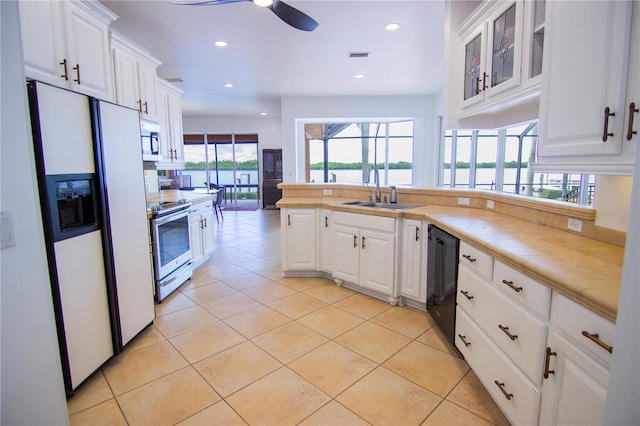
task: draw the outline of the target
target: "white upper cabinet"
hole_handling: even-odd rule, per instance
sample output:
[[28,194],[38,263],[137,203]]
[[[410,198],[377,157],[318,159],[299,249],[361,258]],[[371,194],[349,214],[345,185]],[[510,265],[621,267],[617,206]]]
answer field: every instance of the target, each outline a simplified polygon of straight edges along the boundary
[[113,101],[112,65],[109,50],[108,25],[118,17],[96,1],[84,2],[70,0],[65,2],[55,1],[20,1],[20,10],[24,60],[26,77],[38,80],[98,98]]
[[499,127],[500,119],[511,119],[505,112],[516,108],[523,116],[511,120],[533,119],[537,117],[544,32],[544,1],[499,0],[483,2],[457,29],[457,33],[450,36],[450,57],[447,90],[449,121],[449,127],[455,127],[455,119],[479,127]]
[[156,163],[156,168],[160,170],[164,169],[171,170],[184,169],[184,147],[181,97],[182,91],[162,79],[157,79],[157,94],[158,120],[161,132],[160,139],[160,153],[162,160]]
[[160,62],[118,34],[113,33],[111,38],[114,66],[114,74],[116,85],[116,98],[118,104],[137,109],[140,113],[141,118],[154,122],[158,121],[157,80],[156,70]]
[[[631,38],[632,18],[633,11],[637,32],[638,10],[633,10],[633,1],[551,1],[547,3],[546,24],[546,36],[549,41],[545,44],[540,114],[540,134],[536,170],[605,174],[631,174],[633,170],[633,147],[637,142],[637,134],[626,140],[630,119],[639,117],[629,106],[632,102],[637,106],[640,102],[637,86],[638,77],[637,62],[639,40]],[[629,72],[630,52],[635,71]]]

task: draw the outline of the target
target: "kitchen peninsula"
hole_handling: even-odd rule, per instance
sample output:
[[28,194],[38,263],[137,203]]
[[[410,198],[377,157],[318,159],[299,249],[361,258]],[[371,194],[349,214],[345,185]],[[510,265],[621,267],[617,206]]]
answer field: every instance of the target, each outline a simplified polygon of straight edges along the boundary
[[[428,250],[426,229],[433,225],[460,239],[457,280],[453,305],[450,310],[455,328],[451,334],[457,348],[502,411],[513,424],[539,424],[568,423],[580,424],[588,418],[600,417],[605,408],[623,266],[625,233],[595,225],[596,211],[588,207],[515,195],[478,190],[435,189],[405,187],[397,189],[399,206],[352,202],[367,200],[371,190],[361,185],[311,184],[279,184],[284,196],[277,204],[281,211],[283,275],[288,276],[323,276],[334,279],[336,283],[396,304],[407,304],[429,312],[433,308],[427,305]],[[577,404],[585,406],[584,401],[590,401],[584,411],[570,410]],[[383,198],[390,195],[388,188],[382,188]]]

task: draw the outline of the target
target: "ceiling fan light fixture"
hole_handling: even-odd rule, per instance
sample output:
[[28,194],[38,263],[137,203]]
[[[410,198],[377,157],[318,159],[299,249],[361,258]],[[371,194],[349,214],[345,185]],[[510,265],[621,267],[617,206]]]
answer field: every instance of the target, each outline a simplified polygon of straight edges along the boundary
[[389,23],[385,25],[385,29],[389,31],[394,31],[398,29],[399,29],[400,25],[397,23]]
[[273,4],[273,0],[253,0],[254,3],[259,6],[264,7],[268,7],[272,5]]

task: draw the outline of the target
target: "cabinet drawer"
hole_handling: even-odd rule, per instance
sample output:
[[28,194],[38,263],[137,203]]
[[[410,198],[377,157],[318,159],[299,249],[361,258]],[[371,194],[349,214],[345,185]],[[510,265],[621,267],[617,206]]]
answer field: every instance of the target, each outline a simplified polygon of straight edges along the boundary
[[490,281],[492,279],[493,263],[493,258],[489,255],[461,240],[459,249],[460,255],[460,263],[469,266],[471,270],[472,270],[480,275]]
[[363,229],[370,229],[382,232],[392,233],[396,231],[395,226],[395,218],[386,217],[343,212],[334,212],[333,217],[333,222],[337,224],[353,226]]
[[544,319],[548,319],[549,315],[551,295],[551,289],[522,273],[495,259],[494,263],[493,282],[501,292],[514,299],[531,310]]
[[[525,425],[537,424],[540,400],[540,390],[530,382],[506,356],[501,352],[466,314],[459,306],[456,312],[456,345],[459,349],[474,372],[497,404],[512,424],[521,424]],[[502,384],[503,392],[497,383]]]
[[[601,361],[605,363],[606,366],[610,366],[612,354],[608,349],[612,347],[615,331],[615,324],[562,295],[554,291],[552,298],[551,309],[551,324],[553,328],[560,331],[566,335],[576,343],[583,349]],[[591,338],[585,335],[589,334]],[[598,340],[601,344],[597,344]]]
[[544,350],[547,333],[547,324],[538,319],[512,300],[503,295],[491,285],[469,271],[467,267],[461,266],[459,272],[457,303],[478,325],[509,358],[536,384],[540,385]]

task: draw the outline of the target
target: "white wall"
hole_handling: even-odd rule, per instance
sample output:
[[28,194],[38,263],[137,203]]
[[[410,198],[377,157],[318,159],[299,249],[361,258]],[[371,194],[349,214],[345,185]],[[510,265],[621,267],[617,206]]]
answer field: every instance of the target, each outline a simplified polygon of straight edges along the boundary
[[25,79],[23,71],[17,5],[15,1],[2,0],[0,4],[1,26],[1,92],[2,96],[1,121],[1,207],[3,212],[12,212],[16,245],[0,250],[1,274],[0,288],[1,300],[1,364],[0,371],[1,393],[0,423],[4,425],[56,425],[69,423],[52,307],[51,291],[48,276],[41,218],[37,196],[33,148],[29,124]]
[[437,96],[398,96],[318,97],[288,96],[281,99],[281,122],[284,178],[285,182],[305,182],[304,124],[308,122],[327,122],[332,120],[345,121],[370,120],[384,118],[411,118],[415,120],[414,131],[414,186],[435,186],[437,182],[438,144],[436,134],[437,110],[439,102]]
[[197,118],[183,117],[183,126],[185,134],[192,133],[209,133],[213,134],[218,133],[258,133],[259,137],[259,148],[281,148],[280,118],[246,118],[242,117],[236,118]]
[[630,201],[632,186],[632,176],[620,176],[598,175],[596,178],[596,185],[594,207],[597,213],[595,223],[596,225],[626,232],[629,221]]

